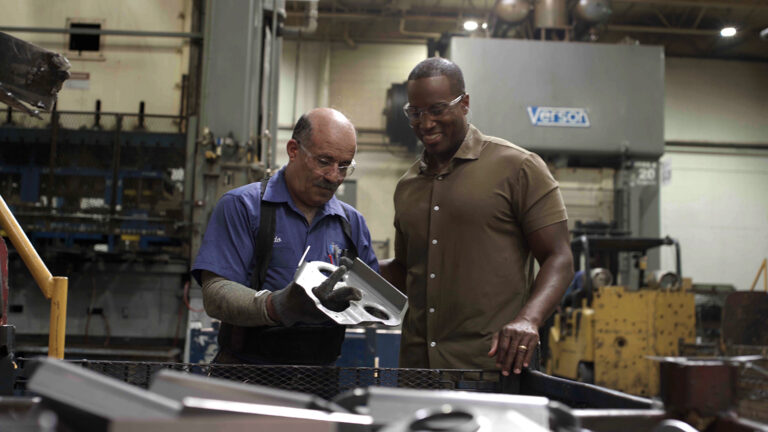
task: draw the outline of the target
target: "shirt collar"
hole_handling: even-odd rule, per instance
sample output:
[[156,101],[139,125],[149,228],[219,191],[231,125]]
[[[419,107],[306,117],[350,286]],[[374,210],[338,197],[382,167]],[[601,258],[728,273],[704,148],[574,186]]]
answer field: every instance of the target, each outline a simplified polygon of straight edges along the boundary
[[[469,124],[468,131],[461,145],[454,155],[451,160],[451,166],[456,159],[473,160],[477,159],[485,146],[485,142],[484,135],[475,127],[471,124]],[[423,151],[419,161],[419,172],[423,173],[427,171],[426,155],[425,151]]]
[[[285,177],[285,167],[281,167],[269,180],[264,196],[265,201],[277,203],[286,203],[296,211],[300,213],[289,193]],[[332,215],[338,215],[346,219],[346,214],[343,209],[341,202],[334,196],[321,207],[317,216]]]

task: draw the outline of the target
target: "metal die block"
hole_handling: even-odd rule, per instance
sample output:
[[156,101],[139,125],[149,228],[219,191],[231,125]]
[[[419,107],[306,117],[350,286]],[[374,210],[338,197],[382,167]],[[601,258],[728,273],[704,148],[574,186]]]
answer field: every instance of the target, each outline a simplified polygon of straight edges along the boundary
[[738,372],[738,366],[717,360],[692,360],[680,358],[660,362],[661,396],[667,409],[679,412],[687,412],[694,409],[700,416],[711,416],[730,409],[736,399],[736,387]]
[[364,323],[380,323],[387,326],[395,326],[400,325],[407,309],[407,297],[374,271],[358,258],[340,282],[333,289],[349,286],[359,289],[363,295],[360,301],[352,301],[350,307],[341,312],[336,312],[324,307],[311,290],[319,285],[328,277],[324,273],[330,274],[338,268],[334,265],[320,261],[304,262],[299,268],[294,278],[295,282],[301,286],[321,311],[338,323],[344,325],[354,325]]

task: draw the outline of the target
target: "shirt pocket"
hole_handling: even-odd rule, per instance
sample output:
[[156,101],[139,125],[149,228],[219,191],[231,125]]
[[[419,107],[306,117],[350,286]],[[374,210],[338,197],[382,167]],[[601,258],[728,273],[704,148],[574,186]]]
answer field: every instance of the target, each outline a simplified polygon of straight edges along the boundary
[[301,255],[296,253],[296,249],[286,242],[273,243],[272,255],[270,265],[270,267],[285,268],[289,268],[296,269]]

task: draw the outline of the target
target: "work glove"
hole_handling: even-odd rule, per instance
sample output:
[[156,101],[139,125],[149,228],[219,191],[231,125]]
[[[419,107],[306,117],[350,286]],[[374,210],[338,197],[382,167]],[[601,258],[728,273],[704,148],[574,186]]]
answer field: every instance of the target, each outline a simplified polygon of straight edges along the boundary
[[[310,324],[323,323],[330,318],[317,308],[314,302],[306,293],[303,288],[292,281],[288,286],[271,294],[271,298],[275,311],[279,317],[282,324],[288,327],[292,326],[299,322]],[[343,258],[342,263],[326,280],[316,287],[312,288],[313,293],[327,309],[337,312],[341,312],[349,307],[351,301],[359,300],[363,297],[359,289],[351,287],[344,287],[334,290],[335,286],[347,272],[352,263],[349,259]]]

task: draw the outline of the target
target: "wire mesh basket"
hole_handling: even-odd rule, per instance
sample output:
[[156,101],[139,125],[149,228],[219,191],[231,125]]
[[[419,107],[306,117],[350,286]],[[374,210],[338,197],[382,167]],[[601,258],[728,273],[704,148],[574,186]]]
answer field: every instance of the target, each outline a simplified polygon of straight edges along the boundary
[[[298,366],[198,364],[184,363],[115,361],[67,360],[73,364],[77,364],[87,369],[145,389],[149,388],[153,375],[164,368],[200,375],[226,379],[242,383],[256,384],[315,395],[329,400],[341,392],[356,388],[374,386],[425,389],[455,389],[482,392],[496,392],[499,385],[500,375],[498,371],[383,368],[310,366]],[[16,387],[25,392],[25,382],[20,379]],[[32,359],[18,359],[18,363],[22,366]]]

